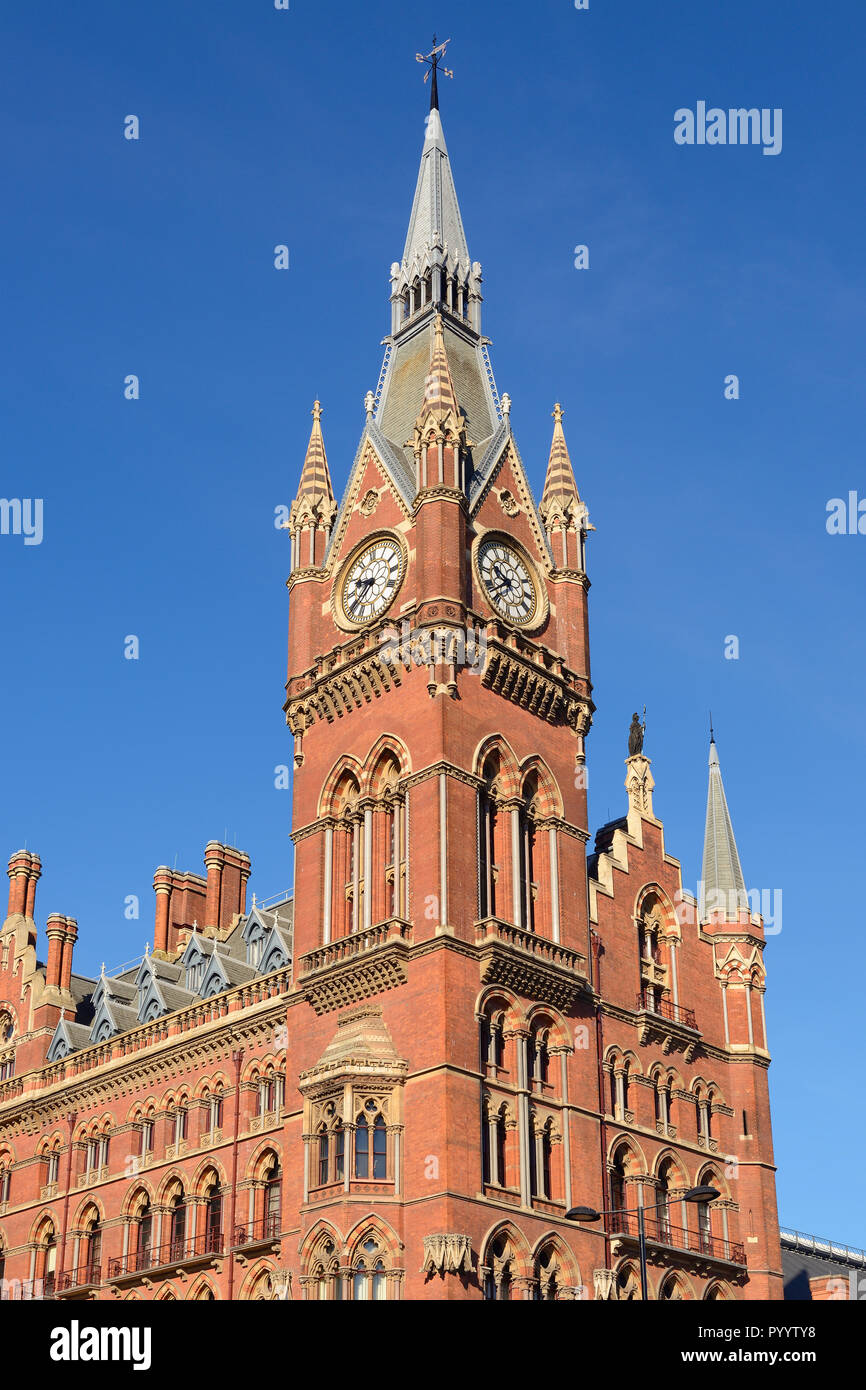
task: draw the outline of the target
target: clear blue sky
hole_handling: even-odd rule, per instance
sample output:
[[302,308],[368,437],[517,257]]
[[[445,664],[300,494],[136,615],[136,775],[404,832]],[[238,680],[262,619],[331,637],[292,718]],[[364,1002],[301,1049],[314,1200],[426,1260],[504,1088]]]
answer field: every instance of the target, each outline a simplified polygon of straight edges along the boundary
[[[1,58],[4,326],[1,496],[45,499],[43,544],[0,535],[2,858],[26,841],[44,860],[37,915],[60,911],[79,918],[78,969],[129,959],[153,933],[152,870],[162,861],[201,873],[204,842],[227,835],[253,856],[252,888],[265,897],[290,885],[290,793],[274,789],[274,766],[292,761],[281,708],[285,675],[288,539],[273,527],[274,507],[292,500],[317,395],[337,491],[347,478],[388,326],[388,267],[401,252],[422,141],[426,93],[414,55],[433,34],[453,37],[442,112],[471,252],[484,265],[485,317],[499,389],[513,396],[512,422],[534,486],[540,488],[558,398],[580,487],[591,508],[591,639],[598,711],[589,744],[592,825],[622,812],[626,725],[646,702],[647,738],[667,840],[691,887],[699,874],[706,786],[707,710],[711,707],[747,884],[783,892],[783,931],[767,947],[771,1075],[782,1221],[866,1245],[862,1197],[852,1177],[862,1147],[864,739],[864,536],[827,536],[826,501],[866,487],[863,458],[864,306],[863,66],[866,25],[861,4],[755,0],[592,0],[587,13],[570,3],[292,3],[284,13],[267,0],[16,4],[4,6]],[[697,104],[783,108],[783,152],[674,144],[674,110]],[[274,244],[289,244],[291,270],[273,269]],[[123,400],[126,374],[140,375],[141,400]],[[575,244],[590,246],[590,270],[573,269]],[[125,115],[140,117],[140,141],[123,139]],[[140,637],[140,660],[123,660],[125,635]],[[726,374],[740,376],[740,400],[723,399]],[[141,921],[124,920],[128,894],[141,897]],[[739,660],[723,658],[727,635],[739,636]]]

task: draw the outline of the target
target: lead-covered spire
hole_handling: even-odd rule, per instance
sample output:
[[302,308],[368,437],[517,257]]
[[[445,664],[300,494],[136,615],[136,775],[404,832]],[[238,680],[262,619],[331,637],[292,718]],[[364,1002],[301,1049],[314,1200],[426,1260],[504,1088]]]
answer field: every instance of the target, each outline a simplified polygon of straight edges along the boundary
[[702,874],[702,915],[713,912],[724,913],[728,920],[736,920],[739,911],[750,907],[725,794],[715,740],[711,733],[709,756],[709,778]]

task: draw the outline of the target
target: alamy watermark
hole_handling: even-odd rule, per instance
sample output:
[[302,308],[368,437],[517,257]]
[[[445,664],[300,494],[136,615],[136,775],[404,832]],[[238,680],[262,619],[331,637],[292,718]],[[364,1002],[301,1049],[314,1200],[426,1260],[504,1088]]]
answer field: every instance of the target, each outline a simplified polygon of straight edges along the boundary
[[706,101],[698,100],[694,112],[689,108],[678,108],[674,114],[674,141],[680,145],[762,145],[763,155],[778,155],[782,149],[782,108],[728,108],[708,107]]
[[738,922],[743,914],[758,915],[763,919],[764,934],[768,936],[780,934],[782,929],[782,889],[716,889],[707,890],[704,880],[699,880],[697,886],[697,892],[693,894],[682,889],[676,891],[674,902],[677,919],[680,925],[704,921],[716,914],[725,922]]
[[23,536],[25,545],[40,545],[43,538],[43,499],[0,498],[0,535],[8,535]]
[[485,628],[468,628],[436,627],[412,628],[407,620],[403,620],[399,630],[392,624],[385,628],[380,639],[379,659],[389,665],[403,664],[407,669],[413,664],[428,667],[442,663],[465,668],[475,674],[481,674],[485,667],[487,655],[487,637]]

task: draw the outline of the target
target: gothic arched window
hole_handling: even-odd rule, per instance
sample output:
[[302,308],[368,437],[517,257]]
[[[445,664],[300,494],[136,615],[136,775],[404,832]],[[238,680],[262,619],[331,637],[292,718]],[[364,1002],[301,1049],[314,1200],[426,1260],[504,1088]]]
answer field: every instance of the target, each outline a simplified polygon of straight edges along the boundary
[[264,1232],[267,1238],[275,1237],[279,1232],[281,1224],[281,1196],[282,1178],[281,1167],[278,1159],[274,1158],[270,1167],[266,1170],[265,1177],[264,1206]]
[[170,1204],[170,1235],[171,1259],[175,1260],[184,1258],[186,1239],[186,1209],[183,1193],[181,1189],[175,1195]]

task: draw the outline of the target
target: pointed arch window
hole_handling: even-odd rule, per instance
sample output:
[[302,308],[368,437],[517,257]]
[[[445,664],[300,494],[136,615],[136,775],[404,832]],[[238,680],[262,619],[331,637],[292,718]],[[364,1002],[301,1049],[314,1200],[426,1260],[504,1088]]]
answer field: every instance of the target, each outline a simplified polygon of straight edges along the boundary
[[186,1209],[183,1192],[178,1192],[174,1197],[170,1205],[170,1242],[172,1259],[182,1259],[185,1253],[186,1233]]
[[205,1211],[205,1244],[207,1253],[217,1253],[222,1251],[223,1200],[218,1187],[214,1184],[207,1189]]
[[149,1199],[145,1199],[138,1212],[135,1224],[136,1234],[135,1251],[137,1268],[142,1269],[149,1266],[151,1255],[153,1228],[153,1217]]
[[536,878],[536,829],[534,816],[529,797],[535,794],[530,789],[519,809],[519,873],[520,899],[516,916],[517,923],[524,931],[535,931],[535,900],[538,889]]
[[387,1284],[386,1263],[379,1238],[370,1236],[364,1243],[353,1265],[349,1283],[353,1301],[387,1301]]
[[330,1135],[327,1127],[324,1123],[320,1126],[318,1148],[319,1186],[324,1186],[329,1182],[330,1166]]
[[272,1166],[267,1171],[265,1177],[264,1210],[265,1236],[272,1238],[279,1234],[281,1226],[281,1207],[282,1173],[279,1161],[274,1159]]
[[101,1278],[102,1232],[98,1214],[94,1214],[85,1232],[84,1247],[83,1271],[79,1276],[79,1282],[90,1284],[99,1283]]

